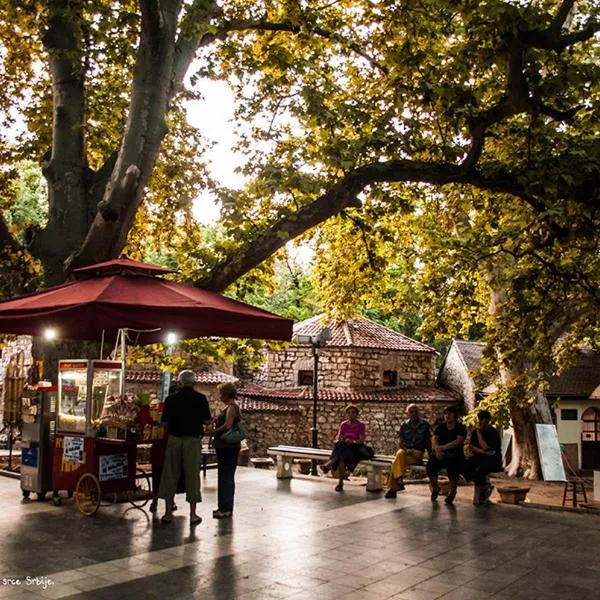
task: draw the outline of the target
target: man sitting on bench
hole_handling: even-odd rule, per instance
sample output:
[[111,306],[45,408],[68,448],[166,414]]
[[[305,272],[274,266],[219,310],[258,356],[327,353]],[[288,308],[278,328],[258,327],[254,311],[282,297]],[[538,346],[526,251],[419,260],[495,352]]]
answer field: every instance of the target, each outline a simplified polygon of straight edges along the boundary
[[502,471],[501,444],[500,435],[496,428],[491,425],[491,414],[486,410],[481,410],[477,413],[478,421],[478,427],[472,431],[470,439],[470,448],[472,455],[466,460],[463,473],[468,482],[473,480],[475,487],[473,504],[488,504],[492,489],[488,477],[490,473]]
[[463,447],[467,434],[466,426],[458,422],[458,412],[455,406],[447,406],[443,412],[444,422],[437,426],[433,432],[432,447],[432,454],[427,463],[426,471],[430,481],[431,501],[436,501],[440,491],[438,480],[438,474],[441,469],[446,469],[450,483],[450,491],[445,499],[445,504],[452,504],[456,495],[458,482],[465,458]]
[[391,467],[389,483],[389,488],[385,495],[385,498],[396,498],[397,492],[405,489],[403,478],[406,472],[408,466],[413,465],[422,461],[425,450],[430,448],[430,427],[426,420],[419,417],[419,407],[415,404],[410,404],[407,408],[408,419],[402,422],[399,432],[399,442],[400,448],[397,452]]

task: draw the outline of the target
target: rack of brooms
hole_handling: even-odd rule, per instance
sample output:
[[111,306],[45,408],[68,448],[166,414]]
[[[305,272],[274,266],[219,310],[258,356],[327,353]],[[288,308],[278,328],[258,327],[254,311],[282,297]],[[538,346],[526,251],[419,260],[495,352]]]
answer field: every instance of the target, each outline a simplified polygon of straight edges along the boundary
[[8,459],[7,471],[12,472],[13,470],[12,459],[14,443],[18,436],[21,426],[22,396],[26,377],[24,361],[24,353],[21,351],[12,356],[6,368],[3,389],[3,426],[0,433],[6,433],[8,440],[8,448],[9,452]]

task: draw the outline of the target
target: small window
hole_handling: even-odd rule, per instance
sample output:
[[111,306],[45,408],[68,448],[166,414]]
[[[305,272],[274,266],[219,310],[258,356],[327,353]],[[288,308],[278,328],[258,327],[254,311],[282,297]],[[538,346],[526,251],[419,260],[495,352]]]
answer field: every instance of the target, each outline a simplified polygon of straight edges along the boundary
[[388,387],[397,386],[398,376],[397,371],[389,370],[383,372],[383,386]]
[[578,420],[578,413],[577,409],[561,409],[561,420],[564,421],[569,421],[573,420],[574,421]]
[[313,370],[298,370],[298,385],[303,386],[313,385]]

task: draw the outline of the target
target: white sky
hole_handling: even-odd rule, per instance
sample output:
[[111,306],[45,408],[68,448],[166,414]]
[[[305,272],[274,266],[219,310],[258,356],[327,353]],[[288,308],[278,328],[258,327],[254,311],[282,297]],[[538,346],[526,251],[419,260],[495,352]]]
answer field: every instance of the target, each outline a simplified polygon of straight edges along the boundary
[[[203,80],[201,84],[203,99],[189,102],[187,106],[189,123],[200,129],[208,140],[215,142],[215,146],[207,153],[210,171],[213,178],[229,188],[240,188],[244,183],[244,177],[234,170],[244,163],[244,158],[232,151],[236,141],[234,117],[234,95],[226,82],[221,81]],[[205,224],[215,223],[219,216],[219,206],[210,192],[204,192],[194,201],[193,212],[195,218]],[[313,255],[312,249],[304,244],[296,248],[291,242],[286,245],[290,257],[307,266]]]
[[[189,102],[187,106],[189,123],[203,131],[207,139],[216,143],[208,154],[210,172],[215,179],[229,188],[237,188],[243,186],[244,178],[239,174],[234,172],[235,168],[243,165],[243,157],[235,154],[232,149],[236,139],[235,135],[234,114],[234,98],[231,90],[226,82],[219,81],[203,80],[201,85],[204,98],[201,100]],[[194,203],[193,213],[196,219],[206,224],[213,223],[218,219],[219,211],[214,198],[210,193],[204,192]]]

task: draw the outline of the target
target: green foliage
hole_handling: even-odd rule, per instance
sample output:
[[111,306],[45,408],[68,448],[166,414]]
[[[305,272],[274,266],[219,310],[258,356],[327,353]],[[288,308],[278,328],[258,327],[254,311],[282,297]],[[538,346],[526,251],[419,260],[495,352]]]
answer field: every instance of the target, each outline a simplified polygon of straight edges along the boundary
[[252,292],[246,295],[243,300],[253,305],[275,313],[298,322],[319,314],[322,310],[316,296],[316,291],[312,281],[310,275],[301,264],[285,259],[276,263],[274,269],[274,279],[270,286],[263,283]]
[[47,192],[46,186],[42,176],[41,169],[32,161],[22,161],[16,165],[18,177],[9,188],[9,196],[4,198],[0,196],[0,203],[4,218],[14,234],[21,242],[25,242],[25,231],[31,227],[41,228],[46,224],[48,205],[46,196]]

